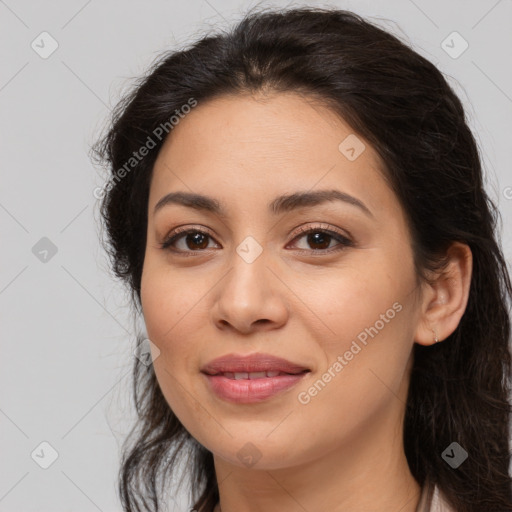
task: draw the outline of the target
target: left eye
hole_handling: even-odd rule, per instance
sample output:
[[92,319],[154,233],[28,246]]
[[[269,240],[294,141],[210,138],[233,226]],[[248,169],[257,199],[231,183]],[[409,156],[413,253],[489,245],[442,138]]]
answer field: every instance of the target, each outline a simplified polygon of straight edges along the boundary
[[208,245],[208,238],[212,238],[209,234],[203,231],[195,229],[190,229],[188,230],[184,230],[177,232],[165,240],[161,245],[161,249],[167,249],[178,252],[187,252],[187,249],[177,248],[176,249],[175,244],[184,240],[186,245],[190,250],[194,251],[206,249]]
[[[165,250],[170,250],[176,253],[199,252],[209,248],[209,239],[213,240],[213,237],[208,233],[202,230],[196,229],[183,229],[185,230],[176,231],[163,242],[159,246]],[[302,252],[331,252],[332,247],[331,242],[336,240],[341,248],[335,250],[341,250],[345,247],[352,246],[352,241],[340,233],[330,230],[318,228],[301,229],[298,234],[292,241],[303,239],[313,248],[309,249],[298,248]],[[185,247],[178,247],[181,242],[185,243]]]
[[[337,241],[341,248],[354,245],[349,239],[340,233],[325,229],[311,228],[302,231],[300,235],[295,238],[294,240],[305,238],[306,239],[306,243],[313,247],[313,252],[324,251],[330,251],[331,247],[330,246],[332,241]],[[307,250],[307,248],[303,250]]]

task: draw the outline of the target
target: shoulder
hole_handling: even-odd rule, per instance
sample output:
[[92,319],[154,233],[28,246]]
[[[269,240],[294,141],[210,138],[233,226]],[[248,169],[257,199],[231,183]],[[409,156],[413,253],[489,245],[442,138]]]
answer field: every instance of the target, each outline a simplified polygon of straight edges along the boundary
[[416,512],[456,512],[447,501],[444,495],[436,485],[427,480],[424,485],[418,506]]
[[444,495],[436,485],[434,487],[431,504],[430,512],[457,512],[448,503]]

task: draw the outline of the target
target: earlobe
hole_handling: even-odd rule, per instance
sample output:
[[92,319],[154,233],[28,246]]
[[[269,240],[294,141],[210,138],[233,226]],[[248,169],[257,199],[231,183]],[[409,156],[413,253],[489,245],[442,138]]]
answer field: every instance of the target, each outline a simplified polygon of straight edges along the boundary
[[424,345],[431,345],[444,340],[454,332],[459,324],[468,303],[473,263],[471,250],[468,245],[458,242],[454,242],[447,250],[446,266],[435,277],[430,284],[425,285],[421,307],[422,311],[415,337],[415,342]]

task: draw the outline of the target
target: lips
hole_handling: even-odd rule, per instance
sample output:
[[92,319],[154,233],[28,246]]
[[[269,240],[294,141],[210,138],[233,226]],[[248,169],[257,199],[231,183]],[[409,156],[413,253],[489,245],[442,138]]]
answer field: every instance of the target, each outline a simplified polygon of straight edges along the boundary
[[225,401],[238,404],[252,404],[268,400],[297,385],[311,370],[305,366],[268,354],[255,354],[248,356],[226,355],[209,362],[201,370],[211,391],[218,397]]
[[270,354],[255,354],[244,356],[229,354],[218,358],[211,361],[201,368],[202,372],[208,375],[217,375],[221,374],[229,378],[238,380],[243,379],[255,379],[269,377],[275,377],[281,374],[290,375],[295,375],[311,370],[307,367]]

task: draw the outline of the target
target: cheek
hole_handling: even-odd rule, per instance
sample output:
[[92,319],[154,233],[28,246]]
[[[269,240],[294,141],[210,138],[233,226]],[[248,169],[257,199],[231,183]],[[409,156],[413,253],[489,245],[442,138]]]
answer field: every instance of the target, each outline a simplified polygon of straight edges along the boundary
[[402,395],[404,374],[412,347],[411,326],[413,319],[413,310],[407,302],[408,284],[404,281],[400,284],[384,273],[379,277],[354,271],[336,281],[331,281],[328,287],[319,287],[308,294],[312,304],[321,304],[324,309],[323,322],[330,328],[322,330],[322,336],[311,334],[323,352],[322,364],[318,367],[315,379],[299,389],[299,411],[306,417],[313,418],[317,420],[306,428],[310,435],[317,435],[317,430],[323,432],[326,450],[337,440],[347,439],[391,408],[398,408],[403,404],[397,397]]
[[[345,268],[335,273],[331,273],[328,279],[317,280],[308,284],[307,302],[327,329],[328,336],[324,339],[327,347],[338,348],[341,340],[353,339],[366,328],[372,326],[377,322],[382,331],[382,321],[390,319],[390,323],[395,319],[397,306],[393,310],[393,304],[402,300],[411,285],[405,272],[399,277],[390,273],[384,266],[378,263],[373,264],[368,262],[367,264]],[[381,321],[381,315],[386,317]]]
[[214,284],[193,269],[185,269],[171,270],[167,264],[155,260],[146,260],[141,283],[141,303],[148,337],[161,351],[155,363],[155,370],[160,369],[161,376],[165,378],[166,384],[174,388],[176,383],[169,381],[165,375],[168,371],[182,382],[199,372],[198,356],[208,340],[208,321],[211,308],[208,303],[208,293]]
[[141,300],[148,337],[158,348],[160,352],[153,365],[159,386],[171,410],[192,435],[201,442],[209,419],[204,414],[199,402],[194,398],[197,394],[190,383],[190,377],[198,372],[196,360],[200,335],[199,330],[192,328],[198,325],[197,315],[204,314],[200,300],[201,294],[197,288],[191,287],[176,275],[172,275],[163,268],[152,267],[149,263],[144,269],[141,285]]
[[185,282],[179,273],[172,273],[166,268],[146,260],[141,282],[141,301],[144,318],[148,333],[148,337],[158,345],[161,350],[165,349],[168,342],[175,338],[174,334],[178,329],[183,321],[194,315],[194,303],[196,302],[194,288]]
[[[415,285],[413,267],[402,258],[402,264],[397,265],[393,259],[375,251],[360,265],[360,261],[331,275],[330,279],[316,281],[308,286],[308,301],[323,324],[321,336],[311,331],[312,338],[316,340],[324,354],[320,370],[327,380],[337,381],[337,384],[327,385],[329,392],[321,391],[325,398],[330,396],[333,401],[341,393],[347,401],[357,396],[353,406],[357,408],[357,402],[375,401],[376,395],[372,385],[383,387],[382,381],[388,383],[392,389],[398,389],[412,348],[414,325],[414,306],[411,300],[411,291]],[[337,376],[333,378],[323,373],[329,371]]]

